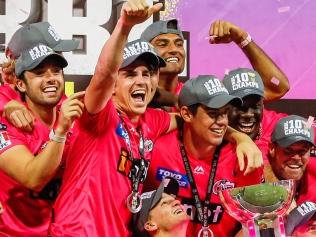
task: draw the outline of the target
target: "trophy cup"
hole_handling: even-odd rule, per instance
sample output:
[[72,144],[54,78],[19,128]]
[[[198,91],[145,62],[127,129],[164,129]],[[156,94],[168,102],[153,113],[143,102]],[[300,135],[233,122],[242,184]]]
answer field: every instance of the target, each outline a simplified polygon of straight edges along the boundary
[[243,235],[246,237],[286,237],[283,216],[290,206],[294,195],[295,187],[294,180],[282,180],[274,183],[267,183],[224,190],[220,191],[220,199],[228,213],[243,225]]

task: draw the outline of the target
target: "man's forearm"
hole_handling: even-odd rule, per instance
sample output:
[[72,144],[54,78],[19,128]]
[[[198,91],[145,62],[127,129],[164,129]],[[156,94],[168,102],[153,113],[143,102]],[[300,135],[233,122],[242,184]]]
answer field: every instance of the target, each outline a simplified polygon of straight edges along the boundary
[[110,97],[111,97],[118,72],[119,68],[122,63],[123,59],[123,50],[125,45],[127,41],[128,35],[132,27],[124,25],[120,18],[112,34],[108,40],[103,47],[96,66],[94,74],[88,87],[86,91],[85,102],[86,108],[88,112],[93,114],[97,113],[102,110]]
[[61,162],[63,152],[64,148],[64,143],[54,142],[56,141],[50,141],[47,145],[44,150],[31,160],[26,167],[26,175],[30,178],[26,179],[27,181],[26,186],[32,190],[39,191],[49,182],[56,172]]
[[265,88],[265,94],[264,96],[266,101],[271,101],[279,99],[287,93],[290,88],[289,82],[287,77],[282,71],[264,51],[253,41],[243,48],[243,51],[249,60],[254,69],[259,73],[263,81]]
[[249,141],[252,139],[246,135],[240,132],[229,126],[227,128],[226,134],[225,132],[224,138],[225,140],[230,142],[231,143],[237,144],[246,140]]

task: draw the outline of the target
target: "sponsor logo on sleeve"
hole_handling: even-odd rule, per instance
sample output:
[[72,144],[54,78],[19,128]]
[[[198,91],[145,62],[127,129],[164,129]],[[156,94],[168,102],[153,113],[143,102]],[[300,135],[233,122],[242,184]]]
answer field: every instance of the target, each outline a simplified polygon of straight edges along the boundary
[[7,128],[6,124],[0,123],[0,132],[2,130],[6,130]]
[[11,141],[7,132],[6,131],[2,131],[1,133],[0,131],[0,150],[4,149],[4,148],[9,146],[10,144],[11,146]]
[[162,167],[158,167],[156,174],[156,178],[158,181],[162,181],[165,177],[171,177],[177,180],[179,184],[179,186],[183,188],[187,188],[189,185],[188,179],[187,175],[180,173],[179,172],[168,169]]

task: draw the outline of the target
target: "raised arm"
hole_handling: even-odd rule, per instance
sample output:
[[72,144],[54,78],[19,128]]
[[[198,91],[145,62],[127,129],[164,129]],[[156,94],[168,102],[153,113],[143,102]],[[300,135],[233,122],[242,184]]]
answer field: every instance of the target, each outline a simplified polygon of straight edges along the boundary
[[262,49],[252,40],[247,44],[248,33],[244,30],[233,24],[227,21],[221,20],[217,20],[212,23],[210,28],[209,35],[211,36],[210,43],[215,44],[235,42],[236,44],[240,46],[241,42],[245,41],[244,47],[242,47],[242,50],[249,60],[254,69],[259,73],[262,78],[265,88],[265,93],[264,95],[265,101],[271,101],[279,99],[287,93],[290,88],[289,82],[287,76],[283,72]]
[[149,8],[146,0],[130,0],[122,5],[121,15],[113,32],[103,47],[97,63],[93,77],[86,91],[85,104],[87,111],[92,114],[95,114],[99,112],[103,109],[113,93],[115,82],[118,75],[118,71],[123,60],[123,50],[128,38],[129,33],[133,26],[146,20],[155,12],[159,11],[162,6],[161,2]]
[[0,155],[0,169],[26,187],[39,192],[53,176],[59,165],[62,157],[66,135],[71,126],[72,122],[82,114],[84,104],[80,101],[83,97],[85,92],[78,92],[71,96],[63,103],[55,132],[55,136],[38,155],[34,156],[26,146],[20,145],[13,146]]

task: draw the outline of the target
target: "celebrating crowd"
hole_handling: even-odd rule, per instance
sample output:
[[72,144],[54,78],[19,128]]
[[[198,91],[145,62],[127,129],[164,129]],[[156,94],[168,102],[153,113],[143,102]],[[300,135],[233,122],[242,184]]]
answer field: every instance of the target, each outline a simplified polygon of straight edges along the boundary
[[179,74],[183,71],[186,58],[183,35],[176,19],[155,22],[147,27],[139,39],[128,42],[129,33],[134,26],[145,21],[163,7],[161,2],[148,7],[146,0],[128,0],[123,4],[120,17],[110,37],[105,43],[100,53],[94,73],[86,90],[75,93],[67,98],[64,94],[64,69],[68,64],[62,53],[78,48],[78,41],[60,39],[58,34],[48,22],[28,24],[17,30],[8,43],[5,52],[8,61],[1,63],[0,115],[0,236],[36,237],[49,236],[101,236],[153,236],[157,237],[170,236],[213,236],[217,237],[242,236],[242,227],[225,209],[219,195],[221,191],[232,188],[291,179],[295,182],[296,190],[291,209],[285,216],[287,236],[312,236],[316,196],[310,188],[315,179],[315,161],[309,156],[314,143],[314,129],[306,118],[270,111],[264,108],[264,102],[280,99],[290,88],[286,75],[254,41],[246,31],[231,23],[223,20],[214,21],[209,29],[210,44],[236,43],[254,68],[237,68],[228,72],[222,79],[214,75],[200,75],[183,83],[179,81]]

